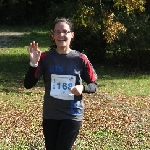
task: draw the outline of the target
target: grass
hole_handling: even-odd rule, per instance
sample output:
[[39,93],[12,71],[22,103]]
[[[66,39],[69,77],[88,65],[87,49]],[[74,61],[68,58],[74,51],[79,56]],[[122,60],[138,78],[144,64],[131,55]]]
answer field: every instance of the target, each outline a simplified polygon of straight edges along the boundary
[[122,68],[118,67],[117,69],[113,67],[107,67],[109,66],[103,67],[105,66],[101,66],[98,68],[99,82],[100,88],[104,91],[108,92],[112,94],[119,94],[129,96],[146,96],[150,94],[149,90],[150,84],[150,73],[148,72],[141,72],[129,70],[125,70]]
[[[132,70],[127,70],[122,67],[102,66],[95,68],[99,78],[98,81],[99,88],[96,94],[84,94],[83,99],[85,103],[85,113],[82,128],[78,137],[74,145],[73,150],[150,150],[150,120],[149,116],[150,112],[150,95],[149,91],[150,83],[150,72],[143,72]],[[45,29],[20,28],[10,29],[3,27],[0,31],[9,31],[28,32],[28,34],[23,35],[20,37],[14,36],[8,38],[17,39],[16,46],[12,48],[8,47],[0,48],[0,109],[1,113],[0,124],[0,150],[44,150],[44,145],[42,129],[42,107],[44,90],[42,85],[42,81],[39,82],[37,86],[29,90],[25,89],[23,86],[23,79],[29,65],[29,58],[25,46],[34,40],[39,42],[40,48],[44,51],[48,49],[50,44],[49,40],[48,33]]]

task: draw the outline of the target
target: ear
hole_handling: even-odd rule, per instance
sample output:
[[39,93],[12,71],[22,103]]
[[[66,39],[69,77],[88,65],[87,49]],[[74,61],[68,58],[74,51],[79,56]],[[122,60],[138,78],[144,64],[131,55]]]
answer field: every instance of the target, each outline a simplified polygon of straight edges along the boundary
[[54,38],[53,34],[50,34],[50,38],[53,39],[54,39]]
[[72,38],[74,38],[74,32],[71,32]]
[[55,40],[54,39],[54,35],[53,30],[50,30],[49,34],[51,39]]

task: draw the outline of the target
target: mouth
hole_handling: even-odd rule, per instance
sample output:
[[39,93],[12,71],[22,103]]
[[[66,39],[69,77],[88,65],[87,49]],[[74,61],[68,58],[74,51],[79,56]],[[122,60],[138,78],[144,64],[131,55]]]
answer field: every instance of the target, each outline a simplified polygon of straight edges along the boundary
[[61,39],[57,41],[61,42],[65,42],[67,40],[63,39]]

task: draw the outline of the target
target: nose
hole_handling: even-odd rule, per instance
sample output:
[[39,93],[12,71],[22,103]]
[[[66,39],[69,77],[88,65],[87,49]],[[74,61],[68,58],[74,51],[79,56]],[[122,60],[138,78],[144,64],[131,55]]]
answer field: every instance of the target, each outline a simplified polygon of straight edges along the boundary
[[65,33],[61,32],[58,34],[61,36],[65,35]]
[[63,32],[60,32],[59,35],[62,36],[67,35]]

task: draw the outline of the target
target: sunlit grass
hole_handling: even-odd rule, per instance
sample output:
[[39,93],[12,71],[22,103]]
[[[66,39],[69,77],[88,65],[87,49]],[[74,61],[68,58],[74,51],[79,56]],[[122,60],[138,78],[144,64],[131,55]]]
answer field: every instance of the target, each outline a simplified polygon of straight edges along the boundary
[[[150,89],[149,91],[150,83],[150,77],[149,79],[130,79],[130,77],[127,79],[118,79],[106,80],[102,80],[99,82],[100,88],[101,89],[105,92],[108,92],[112,94],[118,94],[130,96],[146,96],[150,94]],[[101,87],[101,84],[105,86]],[[148,76],[146,77],[148,78]]]
[[98,71],[99,78],[98,83],[99,83],[99,87],[103,92],[107,92],[111,94],[119,95],[134,96],[149,96],[150,94],[150,89],[149,91],[150,83],[150,73],[146,72],[140,72],[136,71],[136,72],[129,71],[125,69],[116,69],[111,67],[105,66],[107,67],[101,66],[103,67],[99,67],[97,71]]

